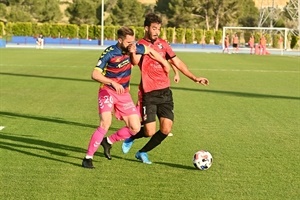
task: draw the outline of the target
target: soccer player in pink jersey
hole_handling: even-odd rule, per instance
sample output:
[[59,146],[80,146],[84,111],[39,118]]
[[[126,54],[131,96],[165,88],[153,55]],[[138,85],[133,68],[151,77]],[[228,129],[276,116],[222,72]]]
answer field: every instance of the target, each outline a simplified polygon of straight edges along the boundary
[[[172,94],[170,87],[169,73],[165,71],[160,63],[154,60],[148,55],[143,55],[132,53],[131,56],[133,64],[138,64],[141,71],[141,82],[139,88],[141,95],[141,114],[143,126],[138,133],[125,140],[122,146],[123,153],[128,153],[135,139],[146,137],[151,137],[147,144],[137,152],[135,156],[137,159],[147,164],[151,164],[147,153],[159,145],[167,137],[171,130],[173,124],[174,116],[173,110],[174,106]],[[186,76],[195,82],[204,85],[208,85],[209,81],[203,77],[197,77],[189,71],[187,67],[176,55],[168,43],[159,37],[162,21],[160,17],[150,12],[145,18],[144,25],[145,34],[143,39],[139,40],[138,44],[142,44],[155,50]],[[158,131],[156,131],[156,116],[158,117],[160,126]]]
[[[155,51],[153,49],[141,44],[133,44],[135,39],[133,30],[127,27],[123,27],[118,30],[118,43],[107,48],[104,51],[100,57],[97,64],[92,73],[92,79],[100,83],[101,83],[98,94],[98,106],[100,118],[100,124],[91,137],[88,147],[86,155],[83,159],[82,166],[86,168],[94,168],[92,161],[94,153],[96,152],[100,144],[104,147],[104,155],[109,159],[111,159],[109,152],[111,147],[109,143],[111,143],[128,138],[132,135],[136,134],[140,129],[140,116],[133,101],[129,92],[129,85],[132,66],[128,48],[130,45],[134,45],[138,54],[149,54],[156,59],[163,63],[164,67],[163,68],[167,73],[170,69],[170,64]],[[112,113],[114,113],[117,119],[123,120],[125,122],[125,126],[104,140],[102,139],[107,132],[112,122]]]

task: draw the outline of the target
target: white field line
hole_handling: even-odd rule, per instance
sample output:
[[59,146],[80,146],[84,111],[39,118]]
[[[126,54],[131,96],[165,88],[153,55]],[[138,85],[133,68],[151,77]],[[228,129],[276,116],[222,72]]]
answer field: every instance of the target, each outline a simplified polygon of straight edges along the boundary
[[212,71],[229,72],[250,72],[267,73],[300,73],[300,71],[289,71],[283,70],[285,71],[277,70],[248,70],[232,69],[203,69],[189,68],[189,70],[196,71]]
[[[53,65],[27,65],[21,64],[23,65],[19,64],[20,65],[16,64],[0,64],[0,66],[15,67],[81,67],[83,66],[69,65],[59,65],[61,64]],[[93,67],[94,66],[90,67],[93,68]]]

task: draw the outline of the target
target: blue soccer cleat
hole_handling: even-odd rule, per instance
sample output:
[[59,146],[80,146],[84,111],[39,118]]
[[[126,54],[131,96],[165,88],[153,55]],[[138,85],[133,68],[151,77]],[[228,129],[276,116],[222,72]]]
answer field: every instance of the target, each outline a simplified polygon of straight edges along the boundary
[[122,145],[122,150],[124,154],[128,153],[131,148],[133,144],[134,140],[130,138],[129,138],[125,140],[124,141]]
[[153,163],[149,160],[147,152],[140,152],[138,151],[135,156],[136,158],[146,164],[151,164]]

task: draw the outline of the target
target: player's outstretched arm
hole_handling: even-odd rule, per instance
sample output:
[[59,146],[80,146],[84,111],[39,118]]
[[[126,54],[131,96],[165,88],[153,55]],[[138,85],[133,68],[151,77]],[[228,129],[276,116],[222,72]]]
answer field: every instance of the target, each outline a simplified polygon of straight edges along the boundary
[[192,80],[197,83],[199,83],[203,85],[208,85],[209,83],[208,79],[203,77],[197,77],[191,72],[189,70],[184,62],[182,61],[176,56],[177,57],[175,57],[171,59],[169,60],[171,60],[171,64],[172,64],[180,71],[186,76]]

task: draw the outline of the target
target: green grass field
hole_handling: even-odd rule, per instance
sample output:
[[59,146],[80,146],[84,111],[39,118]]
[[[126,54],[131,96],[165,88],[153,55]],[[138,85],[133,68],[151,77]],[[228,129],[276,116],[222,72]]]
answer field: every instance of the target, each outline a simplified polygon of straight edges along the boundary
[[[114,145],[112,151],[113,158],[110,162],[104,158],[102,147],[100,147],[94,158],[95,170],[83,169],[81,165],[91,134],[98,125],[97,96],[98,84],[90,79],[91,72],[102,50],[0,49],[0,95],[1,101],[0,126],[6,126],[0,133],[0,199],[80,199],[123,200],[214,199],[251,199],[300,199],[300,167],[299,151],[300,127],[300,58],[284,56],[254,56],[242,54],[234,55],[199,53],[177,53],[188,65],[190,70],[195,74],[206,77],[210,80],[210,85],[206,87],[194,83],[182,75],[180,84],[172,83],[175,106],[175,121],[172,133],[174,137],[168,137],[160,146],[149,153],[152,165],[141,164],[133,156],[149,139],[141,139],[136,141],[131,151],[125,155],[121,152],[121,142]],[[212,153],[214,160],[212,167],[206,171],[195,170],[192,163],[193,154],[199,149],[206,149]],[[131,87],[132,94],[135,100],[139,76],[138,68],[134,68]],[[108,135],[112,133],[124,124],[114,120]]]

